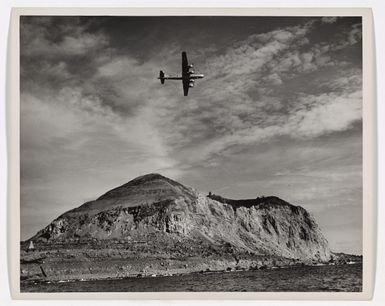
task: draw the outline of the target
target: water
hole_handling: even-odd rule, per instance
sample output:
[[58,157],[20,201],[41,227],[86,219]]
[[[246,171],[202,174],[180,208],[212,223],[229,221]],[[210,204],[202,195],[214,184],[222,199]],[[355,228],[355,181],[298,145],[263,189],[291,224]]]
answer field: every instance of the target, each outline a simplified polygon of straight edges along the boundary
[[296,292],[345,291],[362,291],[362,264],[355,264],[353,265],[327,266],[315,266],[293,267],[281,269],[234,272],[227,272],[182,275],[174,276],[117,279],[111,280],[82,281],[55,283],[48,283],[44,282],[36,283],[21,283],[21,292],[144,292],[209,291],[213,292],[226,291],[247,291],[254,292],[291,291]]

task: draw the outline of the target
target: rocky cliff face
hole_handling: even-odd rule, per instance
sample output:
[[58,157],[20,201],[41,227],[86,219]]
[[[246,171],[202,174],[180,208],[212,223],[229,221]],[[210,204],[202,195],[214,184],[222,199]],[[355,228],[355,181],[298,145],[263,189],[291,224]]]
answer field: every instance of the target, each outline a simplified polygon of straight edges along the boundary
[[328,261],[331,256],[328,244],[314,220],[304,208],[292,205],[276,197],[266,197],[253,200],[231,200],[216,196],[206,196],[158,174],[150,174],[135,179],[106,193],[94,201],[88,202],[77,208],[63,214],[30,239],[50,243],[62,241],[73,241],[77,239],[110,240],[116,239],[125,241],[126,243],[151,242],[155,249],[164,249],[166,244],[173,251],[173,244],[189,244],[186,256],[194,252],[194,245],[201,248],[211,248],[232,254],[243,253],[261,255],[272,255],[303,260]]

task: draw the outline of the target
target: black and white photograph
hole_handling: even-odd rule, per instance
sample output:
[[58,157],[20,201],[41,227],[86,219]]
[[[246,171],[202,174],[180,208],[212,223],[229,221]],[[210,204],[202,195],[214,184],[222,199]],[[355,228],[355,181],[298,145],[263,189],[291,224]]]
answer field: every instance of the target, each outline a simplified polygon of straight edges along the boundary
[[21,15],[20,20],[20,126],[20,242],[19,283],[21,293],[126,292],[362,292],[364,251],[363,134],[363,18],[358,16],[161,16]]

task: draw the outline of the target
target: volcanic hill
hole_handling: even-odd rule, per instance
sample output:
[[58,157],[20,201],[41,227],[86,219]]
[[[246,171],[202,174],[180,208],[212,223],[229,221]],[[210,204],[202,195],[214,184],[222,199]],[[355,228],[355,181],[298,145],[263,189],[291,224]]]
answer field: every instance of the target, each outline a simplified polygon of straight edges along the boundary
[[251,256],[267,255],[304,261],[323,262],[330,260],[332,256],[327,242],[314,219],[303,207],[293,205],[277,197],[272,196],[246,200],[233,200],[214,195],[205,195],[159,174],[149,174],[137,178],[104,194],[97,199],[86,203],[61,215],[29,240],[42,244],[74,243],[87,241],[98,242],[115,241],[126,246],[135,254],[145,257],[151,253],[153,257],[164,256],[203,257],[214,252],[219,256],[227,254],[247,254]]

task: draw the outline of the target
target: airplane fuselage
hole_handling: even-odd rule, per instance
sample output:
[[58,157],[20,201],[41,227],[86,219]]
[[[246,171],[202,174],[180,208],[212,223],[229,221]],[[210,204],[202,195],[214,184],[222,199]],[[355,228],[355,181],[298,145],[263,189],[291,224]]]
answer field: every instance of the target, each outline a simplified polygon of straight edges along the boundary
[[[184,78],[180,75],[174,75],[176,76],[168,75],[163,75],[165,76],[161,78],[163,79],[176,80],[183,80]],[[202,74],[191,74],[184,77],[188,80],[194,79],[199,79],[204,78],[204,75]],[[158,79],[160,79],[159,77]]]
[[193,75],[189,75],[189,79],[199,79],[204,78],[204,75],[202,74],[191,74]]

